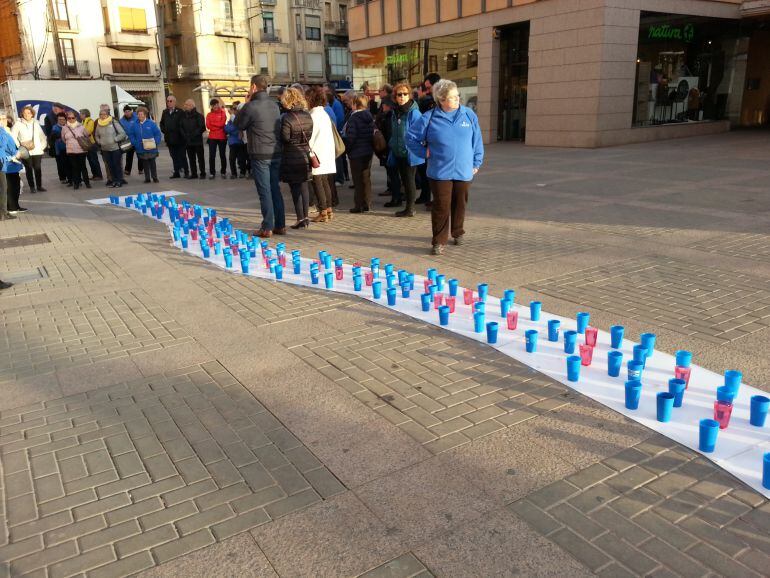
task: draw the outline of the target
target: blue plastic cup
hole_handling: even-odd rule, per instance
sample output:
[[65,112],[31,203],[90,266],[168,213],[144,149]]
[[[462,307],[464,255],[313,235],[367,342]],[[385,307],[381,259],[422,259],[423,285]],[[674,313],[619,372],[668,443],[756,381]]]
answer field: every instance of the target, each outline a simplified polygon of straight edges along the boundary
[[332,256],[329,254],[325,254],[323,259],[324,269],[327,270],[332,268]]
[[530,317],[532,321],[539,321],[540,319],[542,304],[540,301],[530,301]]
[[486,324],[487,336],[487,342],[490,344],[496,344],[497,342],[499,326],[498,323],[493,321]]
[[610,351],[608,354],[608,375],[612,377],[619,377],[622,366],[623,353],[619,351]]
[[173,238],[175,242],[179,242],[180,238],[180,229],[175,227],[173,230]]
[[226,252],[228,253],[224,253],[224,259],[226,267],[227,268],[231,268],[232,266],[232,260],[233,258],[231,252]]
[[684,393],[686,389],[687,385],[685,381],[681,379],[671,378],[668,383],[669,391],[675,396],[673,407],[678,408],[682,406]]
[[644,368],[646,364],[647,354],[647,348],[643,345],[639,344],[633,346],[633,361],[640,363]]
[[436,276],[436,280],[435,283],[437,286],[438,291],[440,292],[444,290],[445,281],[446,279],[445,275],[441,274]]
[[219,255],[222,251],[221,241],[220,243],[220,241],[216,241],[214,245],[214,251],[215,255]]
[[752,426],[763,427],[767,418],[770,407],[770,398],[762,395],[754,395],[751,397],[750,408],[750,423]]
[[248,274],[249,272],[250,266],[250,262],[249,260],[241,259],[240,264],[241,262],[241,269],[243,274]]
[[630,381],[641,381],[644,367],[642,363],[631,360],[627,363],[628,379]]
[[401,286],[402,296],[404,298],[409,298],[410,296],[410,289],[408,284],[404,284]]
[[641,395],[642,385],[640,381],[636,380],[630,380],[625,382],[625,408],[632,410],[637,410],[638,408]]
[[616,325],[610,327],[611,343],[611,348],[618,349],[622,347],[623,340],[624,336],[624,326]]
[[571,355],[567,357],[567,375],[568,381],[573,382],[577,382],[579,378],[581,364],[581,360],[580,356]]
[[736,393],[730,387],[726,386],[721,386],[717,388],[716,393],[717,401],[720,401],[729,403],[733,403]]
[[647,349],[646,356],[648,358],[652,357],[654,353],[655,344],[656,340],[656,335],[652,333],[643,333],[640,337],[640,341],[643,346]]
[[428,279],[430,279],[431,283],[435,283],[435,279],[437,275],[437,270],[434,268],[429,268],[427,271],[427,275]]
[[381,281],[374,281],[372,284],[372,290],[374,299],[380,299],[382,294],[382,285]]
[[477,311],[473,313],[474,325],[474,330],[476,333],[480,333],[484,330],[485,318],[485,313]]
[[657,420],[660,422],[668,422],[671,420],[672,410],[675,399],[675,395],[669,392],[659,392],[656,394],[657,410]]
[[421,295],[421,299],[422,311],[425,312],[429,311],[431,307],[431,297],[429,293],[424,293]]
[[488,294],[488,285],[487,283],[483,283],[478,285],[477,290],[478,288],[478,295],[482,302],[486,302],[486,301]]
[[187,235],[182,235],[181,238],[181,240],[182,248],[187,250],[189,241]]
[[326,289],[332,289],[334,284],[334,274],[331,272],[325,272],[324,277],[325,285]]
[[676,366],[683,367],[691,367],[692,354],[691,352],[684,350],[679,350],[675,352]]
[[476,311],[480,312],[485,313],[485,303],[483,302],[475,302],[473,305],[473,310]]
[[433,302],[437,291],[437,285],[433,284],[429,286],[429,290],[430,298],[431,302]]
[[590,320],[590,314],[586,312],[579,312],[576,317],[577,323],[577,332],[580,334],[584,334]]
[[354,276],[357,275],[362,275],[362,267],[360,266],[354,266],[352,269],[352,273]]
[[701,419],[699,423],[699,451],[706,453],[710,453],[714,451],[717,439],[719,428],[719,422],[712,419]]
[[439,321],[441,326],[446,326],[449,324],[450,310],[448,306],[443,305],[438,308],[439,314]]
[[558,342],[559,336],[560,320],[548,320],[548,340],[551,342]]
[[300,274],[301,272],[301,262],[298,260],[293,262],[293,273],[296,274]]
[[278,264],[275,268],[275,276],[277,280],[282,280],[283,278],[283,273],[284,269],[282,265]]
[[353,277],[353,281],[354,289],[355,292],[361,291],[362,287],[362,283],[363,279],[361,275],[358,275]]
[[574,330],[568,330],[563,332],[564,344],[564,352],[568,354],[573,354],[575,351],[577,341],[577,337],[578,333]]
[[456,297],[458,289],[459,283],[457,279],[452,278],[448,280],[449,294],[451,296],[452,296]]
[[386,277],[392,275],[394,268],[395,267],[391,264],[386,264],[384,268],[385,273]]
[[388,288],[386,292],[387,296],[387,301],[388,305],[392,307],[396,305],[396,301],[397,293],[395,288]]
[[724,375],[725,380],[724,384],[735,391],[736,395],[738,391],[741,384],[742,378],[742,372],[735,370],[727,370]]
[[210,249],[209,244],[205,243],[201,245],[202,253],[204,258],[209,258],[210,256]]
[[510,310],[512,306],[512,302],[510,300],[506,299],[502,299],[500,302],[501,316],[502,318],[506,318],[508,313]]
[[410,290],[414,290],[415,283],[414,280],[415,280],[415,276],[413,273],[409,273],[408,275]]
[[319,283],[319,271],[316,269],[311,268],[310,272],[311,276],[311,283],[315,285]]
[[526,330],[525,335],[526,345],[525,345],[527,353],[532,353],[537,350],[538,332],[537,330],[531,330]]
[[770,489],[770,452],[768,452],[763,455],[763,469],[762,484],[765,489]]
[[504,291],[504,299],[510,300],[513,305],[515,302],[515,298],[516,294],[515,290],[511,289],[508,289]]
[[395,275],[390,275],[386,276],[386,285],[388,289],[395,288],[397,284],[397,281]]

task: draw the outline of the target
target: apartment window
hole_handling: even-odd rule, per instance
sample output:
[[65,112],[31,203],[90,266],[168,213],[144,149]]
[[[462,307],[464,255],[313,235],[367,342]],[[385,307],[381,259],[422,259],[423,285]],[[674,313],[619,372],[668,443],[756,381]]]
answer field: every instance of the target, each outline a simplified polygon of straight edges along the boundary
[[66,0],[54,0],[53,5],[54,11],[54,15],[58,26],[61,26],[68,29],[70,26],[69,16],[67,2]]
[[74,44],[72,39],[60,39],[60,43],[62,55],[63,62],[66,68],[73,71],[76,69],[76,64],[74,50]]
[[269,74],[268,63],[268,53],[258,53],[258,62],[259,74],[265,75]]
[[340,22],[344,23],[347,22],[347,5],[341,4],[339,6],[339,10]]
[[225,48],[226,58],[226,62],[228,66],[232,66],[234,67],[238,65],[237,58],[237,47],[235,42],[224,42]]
[[150,65],[148,60],[120,59],[112,59],[112,69],[114,74],[149,74]]
[[445,55],[446,63],[446,71],[456,71],[458,68],[458,53],[449,53]]
[[316,16],[306,15],[305,20],[305,30],[307,40],[321,40],[321,20],[320,16]]
[[144,9],[136,8],[119,7],[119,14],[121,30],[124,32],[139,33],[147,33],[147,24],[146,13]]
[[273,57],[274,63],[274,71],[276,75],[289,75],[289,61],[287,53],[274,53]]
[[438,69],[438,62],[437,55],[433,54],[435,55],[429,55],[429,71],[432,72],[436,72]]
[[233,15],[232,0],[223,0],[222,4],[224,20],[225,19],[229,21],[233,19]]
[[329,65],[329,71],[331,76],[338,77],[345,77],[351,75],[351,53],[347,47],[330,47],[327,51],[327,57]]
[[323,74],[323,55],[319,53],[307,53],[307,70],[308,74],[314,76],[318,76]]
[[102,14],[103,22],[105,33],[110,33],[110,24],[108,7],[106,6],[102,6]]
[[274,34],[275,29],[274,25],[274,21],[273,12],[262,12],[263,28],[263,32],[266,34]]
[[297,13],[296,15],[295,13],[295,20],[296,36],[298,40],[302,40],[302,30],[301,15]]
[[476,67],[478,64],[478,51],[477,49],[473,49],[468,52],[468,63],[467,65],[470,69],[470,67]]

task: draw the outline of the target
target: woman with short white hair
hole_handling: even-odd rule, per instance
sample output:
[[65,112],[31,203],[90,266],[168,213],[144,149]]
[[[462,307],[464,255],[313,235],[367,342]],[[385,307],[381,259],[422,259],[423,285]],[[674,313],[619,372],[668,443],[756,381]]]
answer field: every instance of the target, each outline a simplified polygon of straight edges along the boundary
[[47,144],[47,139],[36,117],[36,113],[32,106],[28,105],[22,108],[21,117],[14,124],[11,131],[18,145],[25,147],[29,152],[29,158],[23,161],[30,193],[47,192],[42,183],[42,172],[41,168],[42,160]]
[[407,146],[409,151],[421,158],[427,159],[427,173],[433,198],[431,210],[432,230],[432,255],[441,255],[448,241],[450,232],[456,246],[464,243],[464,219],[470,184],[483,162],[484,151],[478,119],[472,110],[460,104],[459,90],[456,84],[450,80],[442,79],[432,86],[432,93],[438,105],[426,113],[411,126],[407,134]]

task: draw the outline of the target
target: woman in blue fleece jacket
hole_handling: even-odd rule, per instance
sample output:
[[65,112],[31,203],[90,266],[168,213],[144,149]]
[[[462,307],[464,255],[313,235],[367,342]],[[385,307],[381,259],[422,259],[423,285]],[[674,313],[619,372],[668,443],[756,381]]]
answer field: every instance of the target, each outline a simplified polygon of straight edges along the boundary
[[470,184],[483,162],[484,150],[478,118],[472,110],[460,104],[458,86],[450,80],[442,79],[433,86],[432,92],[439,105],[427,112],[409,128],[407,135],[407,147],[412,154],[426,159],[428,176],[433,197],[431,210],[432,224],[432,254],[441,255],[448,241],[450,232],[456,246],[463,244],[465,212]]

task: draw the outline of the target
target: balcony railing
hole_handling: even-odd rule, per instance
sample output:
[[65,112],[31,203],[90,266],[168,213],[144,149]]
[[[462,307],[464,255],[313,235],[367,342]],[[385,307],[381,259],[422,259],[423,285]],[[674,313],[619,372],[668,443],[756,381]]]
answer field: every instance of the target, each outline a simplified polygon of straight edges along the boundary
[[[74,65],[65,63],[66,74],[68,78],[91,78],[90,65],[89,61],[75,61]],[[49,75],[53,78],[60,78],[60,74],[57,62],[53,60],[48,60],[49,70]]]
[[146,32],[135,32],[113,31],[105,34],[105,38],[107,46],[119,49],[133,51],[140,51],[150,49],[156,47],[156,39],[154,34],[150,34]]
[[335,35],[340,36],[347,36],[348,32],[348,25],[347,21],[325,21],[324,25],[326,33]]
[[249,33],[248,28],[244,23],[245,19],[243,17],[239,18],[225,18],[215,19],[214,24],[214,28],[215,34],[223,36],[248,37]]
[[175,67],[170,67],[169,70],[177,78],[224,79],[248,79],[254,72],[254,67],[243,65],[178,65]]
[[280,30],[267,31],[263,29],[260,32],[260,42],[265,43],[281,43],[281,34]]

